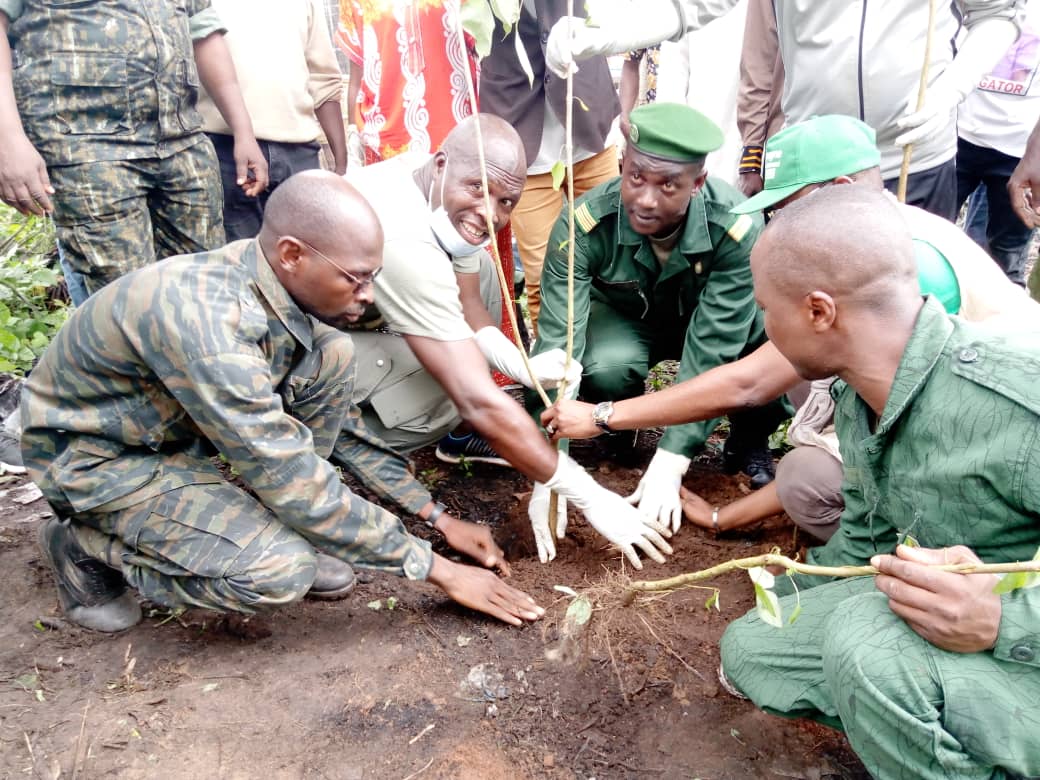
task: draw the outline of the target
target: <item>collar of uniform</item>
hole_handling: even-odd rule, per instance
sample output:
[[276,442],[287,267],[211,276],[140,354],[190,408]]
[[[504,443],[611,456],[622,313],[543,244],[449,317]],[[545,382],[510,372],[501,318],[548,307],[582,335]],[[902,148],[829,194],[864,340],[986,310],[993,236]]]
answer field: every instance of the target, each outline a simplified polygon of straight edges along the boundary
[[[709,251],[712,247],[708,226],[703,188],[691,198],[686,217],[685,226],[676,247],[684,255],[689,255]],[[635,231],[632,227],[622,201],[619,196],[618,205],[618,233],[617,240],[619,245],[643,245],[645,237]],[[649,246],[648,239],[645,243]]]
[[882,415],[878,423],[876,434],[884,434],[889,430],[918,395],[941,357],[944,349],[954,329],[954,325],[937,299],[929,294],[922,306],[909,341],[901,359]]
[[257,239],[253,239],[248,245],[243,253],[242,260],[255,280],[259,291],[268,302],[283,325],[303,347],[309,351],[312,346],[312,329],[311,322],[293,300],[274,273]]

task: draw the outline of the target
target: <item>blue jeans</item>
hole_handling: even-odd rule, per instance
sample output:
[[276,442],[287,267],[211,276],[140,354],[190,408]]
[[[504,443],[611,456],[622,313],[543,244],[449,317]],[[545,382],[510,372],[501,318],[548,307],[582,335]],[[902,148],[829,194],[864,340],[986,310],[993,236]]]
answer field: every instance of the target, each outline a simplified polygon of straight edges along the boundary
[[1025,226],[1019,219],[1012,208],[1006,185],[1019,160],[996,150],[976,145],[959,138],[957,162],[957,190],[958,208],[970,197],[966,229],[970,237],[982,246],[1013,283],[1025,285],[1024,269],[1034,230]]
[[284,181],[295,173],[320,167],[320,145],[316,143],[284,143],[258,140],[258,144],[269,165],[269,184],[266,190],[257,197],[247,197],[236,181],[237,176],[233,152],[233,140],[231,136],[219,134],[209,134],[219,160],[224,199],[224,224],[227,242],[255,237],[260,229],[264,210],[270,194]]
[[75,271],[71,266],[65,257],[60,240],[56,242],[59,259],[59,263],[62,270],[70,300],[73,305],[78,307],[86,300],[89,295],[86,286],[83,275]]

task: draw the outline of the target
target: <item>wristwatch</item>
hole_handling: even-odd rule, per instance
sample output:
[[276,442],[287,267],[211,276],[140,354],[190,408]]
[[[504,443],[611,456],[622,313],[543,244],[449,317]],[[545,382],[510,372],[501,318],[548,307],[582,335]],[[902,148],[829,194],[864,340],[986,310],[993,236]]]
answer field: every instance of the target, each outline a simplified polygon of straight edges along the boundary
[[596,405],[593,411],[592,418],[595,425],[604,433],[613,433],[614,431],[609,427],[608,422],[614,411],[612,401],[605,401]]

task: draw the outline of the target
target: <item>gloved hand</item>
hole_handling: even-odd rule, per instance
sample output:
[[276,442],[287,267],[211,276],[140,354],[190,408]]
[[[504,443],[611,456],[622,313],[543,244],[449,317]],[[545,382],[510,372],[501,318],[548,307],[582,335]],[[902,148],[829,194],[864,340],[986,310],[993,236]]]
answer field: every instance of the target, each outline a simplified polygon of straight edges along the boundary
[[585,470],[565,453],[560,453],[556,471],[545,487],[556,492],[582,510],[589,523],[610,542],[619,548],[635,569],[642,569],[642,564],[634,548],[639,548],[643,553],[659,563],[665,562],[662,553],[672,554],[672,549],[662,536],[670,535],[668,529],[654,521],[646,520],[621,497],[597,484]]
[[365,156],[363,143],[357,125],[349,124],[346,130],[346,145],[347,151],[348,169],[355,167],[364,167],[365,163]]
[[[556,555],[555,541],[552,536],[549,525],[550,490],[545,484],[535,482],[528,508],[528,515],[531,522],[535,538],[539,560],[542,564],[555,559]],[[557,493],[557,521],[556,538],[561,539],[565,537],[567,525],[567,502],[564,496]]]
[[977,85],[980,78],[996,64],[1015,40],[1017,29],[1013,23],[1005,19],[994,18],[975,23],[968,23],[967,32],[952,62],[927,91],[924,104],[920,110],[915,110],[916,96],[910,100],[907,114],[895,124],[903,132],[895,140],[896,145],[902,146],[919,142],[935,136],[953,127],[955,120],[952,112]]
[[638,509],[645,519],[655,521],[666,528],[670,526],[672,534],[679,530],[682,519],[682,505],[679,492],[682,479],[690,464],[690,458],[658,448],[637,488],[626,500],[632,504],[638,504]]
[[674,0],[639,0],[638,4],[630,0],[586,0],[587,19],[576,17],[562,17],[552,26],[546,46],[545,55],[547,67],[561,79],[578,70],[577,61],[599,55],[614,54],[642,48],[670,39],[676,39],[686,31],[681,9]]
[[[499,329],[493,326],[487,326],[478,330],[474,337],[484,357],[492,367],[529,388],[533,387],[530,375],[525,366],[519,350]],[[565,351],[557,348],[530,358],[531,368],[539,382],[546,388],[555,387],[564,379],[568,398],[575,392],[580,381],[582,368],[578,361],[572,360],[566,375],[564,377]]]

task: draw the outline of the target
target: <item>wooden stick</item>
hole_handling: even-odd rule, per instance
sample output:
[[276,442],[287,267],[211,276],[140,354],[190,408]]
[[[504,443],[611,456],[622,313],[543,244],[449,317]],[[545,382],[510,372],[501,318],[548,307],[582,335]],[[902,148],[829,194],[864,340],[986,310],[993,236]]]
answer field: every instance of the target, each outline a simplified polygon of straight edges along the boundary
[[[706,569],[661,580],[637,581],[628,584],[625,593],[625,601],[629,602],[640,592],[672,591],[690,584],[714,578],[732,571],[762,566],[779,566],[796,573],[814,576],[845,577],[874,576],[880,572],[873,566],[821,566],[803,563],[777,553],[769,553],[762,555],[728,561]],[[930,567],[937,571],[952,572],[964,574],[987,573],[992,574],[1022,572],[1040,572],[1040,559],[1031,561],[990,564],[980,563],[941,564]]]
[[[935,16],[936,0],[929,0],[928,28],[926,38],[924,62],[922,66],[916,107],[915,111],[920,111],[923,107],[926,99]],[[903,155],[897,187],[897,197],[900,203],[906,203],[907,184],[913,145],[908,143],[903,149]]]

